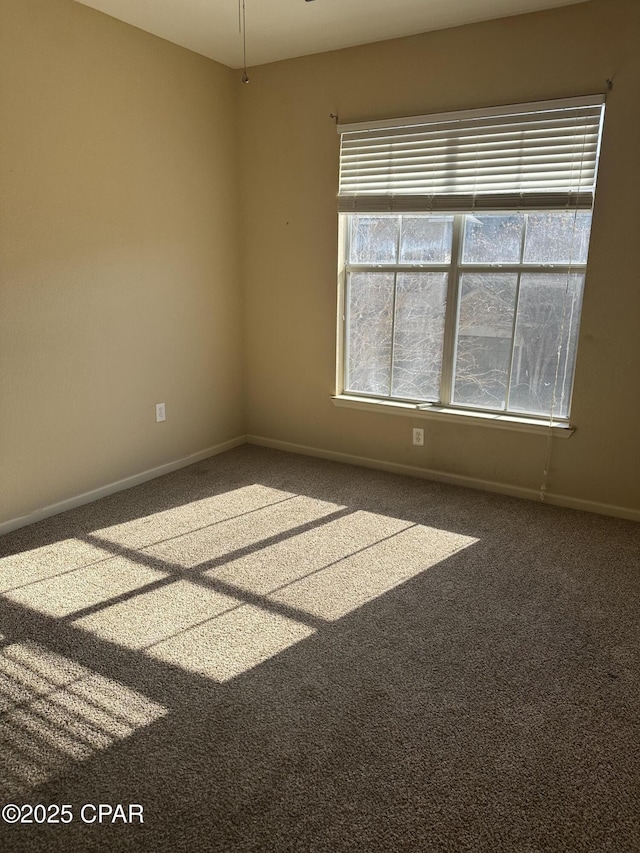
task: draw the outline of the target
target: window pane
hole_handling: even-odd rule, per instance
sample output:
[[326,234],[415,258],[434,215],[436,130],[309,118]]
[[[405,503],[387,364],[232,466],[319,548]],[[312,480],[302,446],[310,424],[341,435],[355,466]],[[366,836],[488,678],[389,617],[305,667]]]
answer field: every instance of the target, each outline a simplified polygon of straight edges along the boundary
[[550,415],[555,392],[554,416],[567,418],[573,379],[584,278],[581,274],[544,273],[540,274],[522,274],[516,326],[509,410]]
[[346,390],[388,396],[390,390],[391,370],[391,347],[394,273],[363,272],[349,274],[348,279],[347,309]]
[[453,227],[453,216],[402,216],[402,233],[400,263],[449,263],[451,259],[451,251]]
[[518,275],[513,273],[467,273],[461,275],[453,402],[460,404],[487,408],[504,409],[506,405],[507,382],[511,353],[514,310]]
[[591,211],[550,211],[538,213],[529,214],[526,234],[524,258],[525,263],[561,263],[565,264],[574,263],[586,264],[587,259],[591,222]]
[[524,214],[515,213],[513,214],[495,214],[469,215],[465,216],[463,256],[463,263],[520,263],[522,233],[524,222]]
[[440,377],[442,362],[444,323],[448,275],[444,273],[405,273],[397,275],[396,312],[393,369],[393,382],[392,395],[396,397],[432,401],[437,401],[440,396]]
[[398,243],[400,216],[357,216],[353,215],[351,220],[350,262],[365,264],[395,263],[397,259],[397,247]]

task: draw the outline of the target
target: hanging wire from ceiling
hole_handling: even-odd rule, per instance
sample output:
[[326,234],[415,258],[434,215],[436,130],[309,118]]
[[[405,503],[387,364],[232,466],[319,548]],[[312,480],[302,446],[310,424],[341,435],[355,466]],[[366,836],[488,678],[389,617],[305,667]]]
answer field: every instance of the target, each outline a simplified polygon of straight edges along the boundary
[[[239,32],[243,37],[243,74],[241,79],[243,83],[248,83],[249,79],[247,71],[246,33],[246,0],[238,0],[238,10]],[[306,0],[306,2],[312,2],[312,0]]]
[[239,31],[243,38],[243,68],[242,83],[249,83],[249,78],[247,72],[246,47],[246,0],[239,0],[238,10],[239,20]]

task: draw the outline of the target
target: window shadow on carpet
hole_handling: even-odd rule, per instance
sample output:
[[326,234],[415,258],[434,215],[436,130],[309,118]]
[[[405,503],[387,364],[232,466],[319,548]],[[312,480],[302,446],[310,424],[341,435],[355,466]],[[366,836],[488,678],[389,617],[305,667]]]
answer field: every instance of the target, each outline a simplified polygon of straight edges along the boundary
[[640,833],[635,796],[640,728],[633,698],[640,687],[637,554],[640,541],[638,525],[262,449],[243,448],[4,538],[0,562],[0,725],[2,794],[34,803],[135,802],[145,805],[145,824],[137,827],[4,827],[12,850],[371,851],[407,850],[514,851],[637,849]]

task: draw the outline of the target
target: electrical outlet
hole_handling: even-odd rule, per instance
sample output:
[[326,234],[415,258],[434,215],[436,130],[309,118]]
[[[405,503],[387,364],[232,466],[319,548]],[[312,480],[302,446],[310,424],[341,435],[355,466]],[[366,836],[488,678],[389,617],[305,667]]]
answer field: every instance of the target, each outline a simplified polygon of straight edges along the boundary
[[157,403],[155,409],[156,407],[156,422],[164,422],[166,419],[166,414],[165,403],[163,402],[161,403]]
[[418,446],[424,446],[424,429],[420,428],[413,428],[413,445]]

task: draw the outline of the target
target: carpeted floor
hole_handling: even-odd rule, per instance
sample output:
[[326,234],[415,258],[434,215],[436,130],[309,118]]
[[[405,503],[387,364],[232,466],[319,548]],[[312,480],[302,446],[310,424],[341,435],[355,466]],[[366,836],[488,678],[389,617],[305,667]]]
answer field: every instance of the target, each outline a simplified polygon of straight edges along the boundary
[[[440,851],[448,853],[638,853],[640,849],[640,617],[640,525],[274,451],[247,446],[9,535],[0,540],[0,804],[40,804],[46,808],[8,810],[0,824],[0,850],[49,852],[301,851]],[[33,823],[8,823],[17,814]]]

